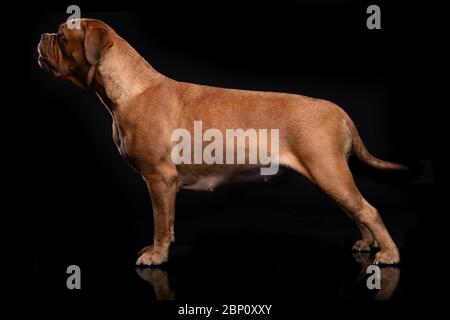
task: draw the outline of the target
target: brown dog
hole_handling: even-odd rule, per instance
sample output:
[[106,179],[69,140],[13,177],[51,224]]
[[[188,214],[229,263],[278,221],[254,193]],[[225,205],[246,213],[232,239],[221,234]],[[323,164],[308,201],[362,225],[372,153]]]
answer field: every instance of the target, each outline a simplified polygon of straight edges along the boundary
[[[385,227],[377,210],[366,201],[357,189],[347,163],[348,156],[352,153],[364,163],[379,169],[406,169],[404,166],[376,159],[368,153],[351,119],[341,108],[328,101],[292,94],[225,89],[180,82],[168,78],[157,72],[123,39],[111,28],[100,20],[82,19],[79,29],[69,29],[68,24],[62,24],[56,34],[43,34],[38,46],[39,65],[58,78],[67,79],[81,87],[93,89],[110,112],[113,120],[113,138],[121,155],[137,170],[142,174],[151,195],[154,219],[154,243],[139,252],[138,265],[157,265],[167,260],[170,243],[174,241],[174,216],[177,188],[188,188],[198,190],[212,190],[217,186],[246,177],[262,166],[261,162],[254,164],[175,164],[171,156],[175,143],[171,137],[175,129],[184,128],[193,133],[194,121],[201,120],[204,129],[215,128],[223,132],[228,128],[262,128],[279,130],[279,155],[277,164],[289,167],[298,172],[320,188],[346,212],[357,223],[363,238],[355,243],[354,250],[367,251],[379,245],[380,249],[375,258],[375,263],[394,264],[400,261],[399,252]],[[249,152],[248,145],[237,147]],[[264,148],[260,142],[258,147]]]

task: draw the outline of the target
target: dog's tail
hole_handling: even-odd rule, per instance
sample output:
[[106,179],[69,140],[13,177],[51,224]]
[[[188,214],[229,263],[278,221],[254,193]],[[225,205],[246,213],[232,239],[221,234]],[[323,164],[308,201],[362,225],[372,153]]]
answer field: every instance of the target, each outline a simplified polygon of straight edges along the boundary
[[377,169],[386,170],[410,170],[407,166],[391,162],[381,160],[373,156],[369,153],[362,140],[357,130],[355,125],[352,120],[348,116],[346,120],[352,139],[352,149],[353,153],[359,160],[368,165]]

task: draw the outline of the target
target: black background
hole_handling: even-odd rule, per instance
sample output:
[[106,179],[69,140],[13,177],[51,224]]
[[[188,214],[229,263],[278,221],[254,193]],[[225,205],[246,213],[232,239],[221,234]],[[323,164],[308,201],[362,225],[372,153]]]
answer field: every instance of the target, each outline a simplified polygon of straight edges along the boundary
[[[263,1],[242,3],[236,1],[137,3],[92,5],[81,2],[82,17],[98,18],[109,24],[160,72],[176,80],[219,86],[255,90],[292,92],[331,100],[345,109],[354,120],[369,150],[381,158],[410,164],[414,170],[407,176],[381,174],[352,162],[352,169],[362,193],[379,210],[402,252],[401,278],[390,305],[402,305],[402,301],[435,299],[438,293],[430,289],[432,272],[428,248],[433,238],[430,226],[437,212],[436,194],[435,129],[436,110],[441,105],[436,94],[443,86],[438,79],[442,56],[438,8],[405,2],[375,2],[382,10],[382,30],[367,30],[366,25],[368,2],[310,1]],[[67,82],[53,79],[36,65],[36,45],[42,32],[54,32],[66,18],[65,4],[41,6],[30,18],[30,96],[33,101],[28,117],[37,125],[30,148],[36,165],[33,205],[39,208],[31,217],[35,292],[44,307],[55,298],[68,304],[137,307],[149,304],[149,312],[174,305],[156,303],[153,288],[136,274],[134,263],[137,251],[152,240],[152,218],[150,201],[144,182],[121,158],[111,138],[111,118],[93,92],[82,90]],[[182,191],[177,197],[176,242],[171,249],[169,263],[163,267],[178,303],[275,303],[275,314],[286,312],[305,301],[371,301],[374,293],[353,284],[360,268],[350,252],[351,245],[358,237],[357,228],[344,214],[297,174],[290,173],[267,184],[239,185],[220,189],[213,193]],[[82,291],[69,291],[66,287],[66,267],[72,264],[80,265],[82,272]]]

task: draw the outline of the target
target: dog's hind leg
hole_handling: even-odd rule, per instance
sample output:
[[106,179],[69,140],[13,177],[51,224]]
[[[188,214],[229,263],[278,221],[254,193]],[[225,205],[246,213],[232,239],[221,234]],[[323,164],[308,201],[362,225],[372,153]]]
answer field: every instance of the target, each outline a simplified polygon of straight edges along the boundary
[[376,254],[374,264],[394,264],[400,261],[399,251],[388,232],[377,210],[366,201],[361,194],[355,184],[345,156],[327,154],[326,156],[315,156],[313,161],[303,163],[303,175],[322,190],[325,194],[338,204],[348,215],[359,224],[363,235],[363,240],[370,245],[374,244],[373,239],[375,239],[381,250]]

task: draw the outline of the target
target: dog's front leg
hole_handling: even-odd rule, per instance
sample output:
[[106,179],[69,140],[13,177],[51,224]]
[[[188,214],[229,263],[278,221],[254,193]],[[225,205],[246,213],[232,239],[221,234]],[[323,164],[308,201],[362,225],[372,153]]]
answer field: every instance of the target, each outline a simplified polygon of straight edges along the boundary
[[152,265],[158,265],[166,261],[168,257],[169,247],[173,236],[171,228],[171,221],[174,214],[178,180],[175,168],[166,168],[165,170],[161,170],[156,173],[144,176],[151,197],[154,221],[154,236],[153,245],[146,247],[140,251],[136,264],[149,266]]

